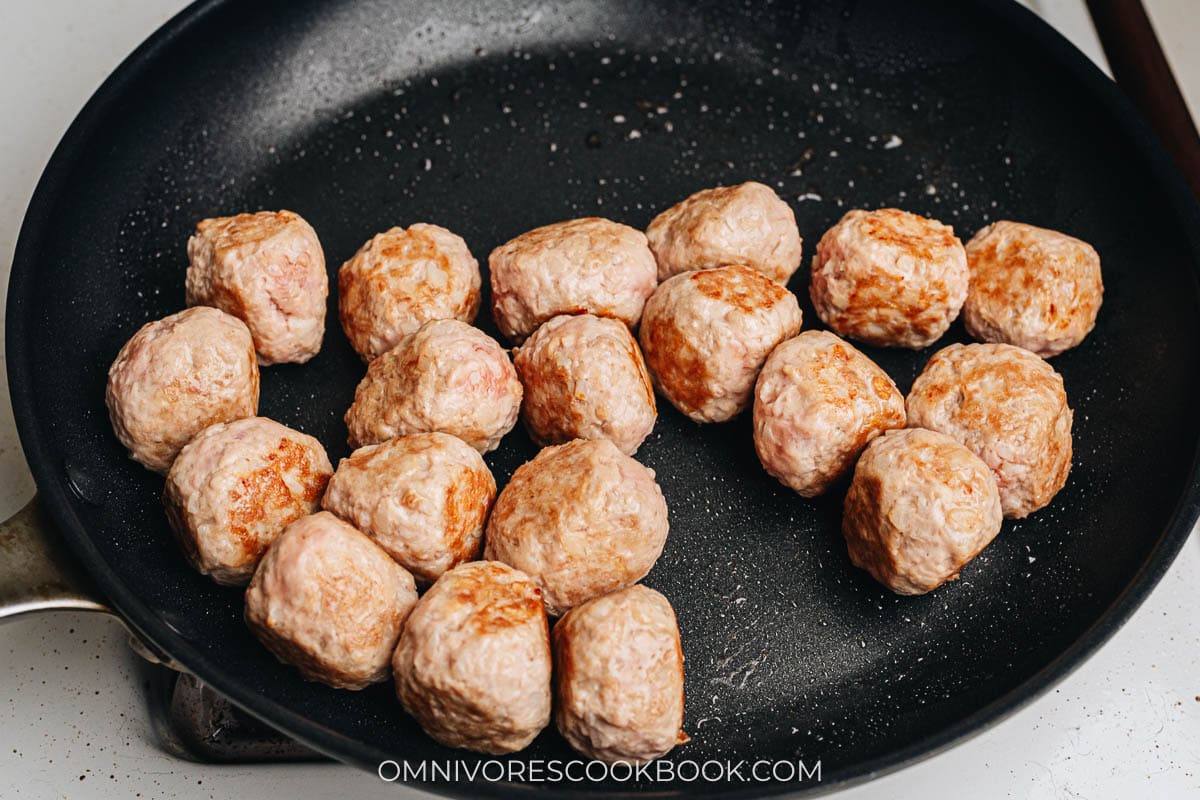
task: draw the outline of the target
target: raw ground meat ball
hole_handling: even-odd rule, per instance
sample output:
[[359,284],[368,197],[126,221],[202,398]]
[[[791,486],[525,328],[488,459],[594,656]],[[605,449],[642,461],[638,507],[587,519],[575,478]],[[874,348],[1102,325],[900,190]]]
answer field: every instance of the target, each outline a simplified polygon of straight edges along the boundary
[[517,421],[523,390],[509,357],[494,340],[476,328],[456,320],[438,320],[425,323],[417,331],[401,339],[397,346],[370,363],[366,375],[357,388],[354,403],[345,415],[351,448],[377,443],[408,434],[437,431],[457,436],[482,453],[494,450]]
[[560,732],[574,748],[589,758],[610,762],[646,763],[660,757],[689,739],[681,729],[684,710],[684,674],[679,632],[674,612],[665,596],[640,584],[586,602],[566,614],[554,627],[552,638],[555,667],[555,721]]
[[187,305],[212,305],[245,321],[251,332],[260,362],[265,365],[288,362],[305,363],[320,350],[323,337],[328,282],[323,251],[314,230],[305,220],[291,211],[264,212],[201,220],[188,243],[189,265],[186,278]]
[[514,355],[514,364],[524,388],[522,416],[533,440],[541,446],[564,443],[576,439],[610,439],[625,455],[632,455],[653,428],[657,415],[653,389],[641,351],[627,327],[619,321],[585,314],[555,317],[540,326]]
[[820,239],[812,265],[811,297],[819,317],[837,333],[874,345],[920,349],[941,338],[959,313],[968,291],[968,271],[965,250],[951,228],[937,221],[896,209],[882,209],[875,211],[851,210]]
[[1091,245],[1068,235],[1018,222],[999,221],[982,229],[965,245],[971,280],[963,314],[968,333],[980,340],[1018,345],[1047,359],[1079,344],[1093,328],[1102,301],[1103,289],[1099,255]]
[[588,313],[618,319],[630,327],[638,324],[644,303],[657,285],[655,261],[642,231],[605,219],[593,217],[566,221],[534,229],[493,250],[489,257],[493,315],[503,335],[518,345],[544,321],[561,314]]
[[929,592],[946,582],[958,578],[959,571],[982,551],[1000,531],[1002,519],[1000,501],[995,481],[987,465],[965,447],[948,436],[926,429],[892,430],[871,442],[859,460],[845,501],[842,528],[852,562],[897,594],[914,595]]
[[1072,416],[1061,376],[1045,361],[1023,348],[1002,344],[955,345],[937,351],[914,383],[907,399],[908,424],[946,433],[965,445],[993,469],[1005,517],[1022,518],[1048,504],[1066,482],[1072,461]]
[[479,309],[481,280],[478,264],[461,237],[437,225],[418,223],[406,229],[396,227],[376,235],[340,268],[338,275],[339,309],[342,328],[356,351],[367,362],[390,349],[405,335],[412,333],[425,322],[437,319],[454,319],[472,323]]
[[443,745],[492,754],[513,753],[526,747],[549,722],[551,709],[551,660],[547,619],[539,589],[526,575],[505,565],[493,562],[474,562],[459,566],[445,573],[423,597],[408,620],[394,654],[393,667],[397,695],[403,707],[431,737]]
[[428,585],[457,564],[478,558],[481,549],[484,524],[497,492],[495,480],[479,453],[459,439],[444,433],[434,432],[406,436],[356,450],[339,464],[324,497],[323,507],[352,523],[382,546],[398,562],[411,572],[421,585]]
[[256,415],[259,395],[259,372],[250,332],[240,320],[211,307],[191,308],[144,325],[122,348],[107,374],[106,403],[115,434],[134,460],[155,472],[166,473],[179,451],[191,438],[211,424]]
[[663,282],[647,303],[638,335],[656,387],[676,408],[696,422],[723,422],[737,415],[749,405],[758,373],[771,350],[780,342],[797,334],[801,326],[801,312],[794,294],[747,266],[737,265],[680,274]]
[[700,191],[658,215],[647,229],[648,242],[657,262],[658,277],[660,281],[683,272],[732,264],[744,264],[782,284],[786,284],[801,262],[802,242],[792,209],[768,186],[754,181],[733,186],[713,188]]
[[322,682],[335,688],[358,689],[386,680],[390,659],[405,621],[418,599],[413,577],[365,535],[328,512],[320,512],[294,521],[266,552],[245,594],[245,620],[252,631],[281,662],[295,666],[307,680]]
[[579,440],[543,449],[533,460],[518,468],[497,499],[486,531],[485,559],[502,561],[527,573],[542,589],[548,613],[554,617],[591,598],[632,585],[648,573],[662,551],[668,532],[667,506],[652,470],[623,454],[609,440]]
[[244,585],[250,580],[265,550],[292,521],[316,511],[333,469],[319,440],[263,417],[252,417],[207,427],[180,451],[168,474],[163,498],[167,517],[189,560],[200,572],[225,585]]
[[763,467],[780,482],[807,497],[818,496],[850,470],[866,445],[886,430],[905,427],[904,398],[886,372],[848,343],[826,331],[808,331],[778,346],[768,358],[756,385],[754,411],[754,443]]

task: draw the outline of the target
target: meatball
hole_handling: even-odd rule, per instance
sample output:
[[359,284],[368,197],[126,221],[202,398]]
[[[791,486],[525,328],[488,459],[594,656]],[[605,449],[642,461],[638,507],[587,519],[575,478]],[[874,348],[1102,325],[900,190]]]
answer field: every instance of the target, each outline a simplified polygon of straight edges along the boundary
[[965,245],[971,280],[962,316],[969,334],[980,340],[1018,345],[1047,359],[1079,344],[1093,328],[1102,301],[1103,289],[1099,255],[1091,245],[1065,234],[1017,222],[999,221],[982,229]]
[[945,433],[964,444],[985,462],[995,474],[1005,517],[1022,518],[1048,504],[1065,483],[1071,466],[1073,411],[1069,408],[1062,378],[1049,364],[1027,350],[1006,344],[953,345],[936,352],[914,383],[906,402],[909,424]]
[[251,417],[207,427],[180,451],[168,474],[163,499],[167,517],[190,562],[202,573],[225,585],[244,585],[250,580],[265,550],[292,521],[316,511],[333,469],[319,440],[264,417]]
[[406,229],[396,227],[376,235],[361,247],[351,259],[343,264],[338,273],[339,309],[342,328],[354,348],[366,362],[393,348],[402,337],[413,332],[428,320],[453,319],[472,323],[479,309],[481,280],[478,264],[461,237],[437,225],[418,223]]
[[418,599],[413,577],[369,538],[329,512],[319,512],[294,521],[267,550],[245,594],[245,620],[251,630],[277,659],[298,669],[305,679],[340,688],[356,690],[386,680],[391,656],[405,621]]
[[647,303],[638,335],[656,387],[680,411],[698,423],[727,421],[743,411],[750,403],[755,381],[768,355],[777,344],[800,331],[802,316],[796,297],[784,287],[747,266],[737,265],[679,274],[663,282]]
[[518,345],[543,322],[560,314],[590,313],[620,320],[632,328],[640,319],[645,302],[657,285],[655,262],[643,232],[603,218],[584,218],[544,226],[528,232],[493,250],[489,257],[493,315],[502,334]]
[[323,507],[352,523],[382,546],[398,562],[412,573],[420,585],[427,585],[458,564],[478,558],[481,549],[484,524],[497,492],[495,480],[480,454],[457,437],[438,432],[409,435],[359,449],[341,461],[324,497]]
[[753,415],[754,443],[760,460],[768,473],[804,497],[819,496],[850,470],[868,442],[888,430],[906,426],[904,398],[886,372],[851,345],[827,331],[808,331],[778,346],[767,360],[756,385]]
[[576,439],[610,439],[625,455],[632,455],[653,428],[657,415],[653,389],[641,352],[627,326],[615,320],[585,314],[555,317],[540,326],[514,355],[514,364],[524,388],[522,416],[532,439],[539,445],[561,444]]
[[714,188],[699,191],[658,215],[647,229],[649,245],[656,259],[659,281],[683,272],[732,264],[744,264],[784,285],[801,263],[802,241],[792,209],[768,186],[754,181],[733,186]]
[[392,661],[397,695],[401,704],[431,737],[443,745],[492,754],[514,753],[526,747],[549,722],[551,707],[551,659],[547,619],[540,591],[528,576],[501,563],[472,562],[447,571],[421,599],[403,631]]
[[556,617],[585,600],[635,584],[650,571],[662,550],[668,533],[667,505],[652,470],[620,452],[610,440],[580,440],[544,449],[531,461],[518,468],[498,498],[487,527],[485,559],[502,561],[528,573],[543,591],[548,614]]
[[181,448],[195,435],[212,424],[256,415],[259,396],[259,372],[250,332],[241,321],[216,309],[206,307],[189,309],[144,325],[122,348],[108,371],[106,403],[116,436],[135,461],[158,473],[166,473]]
[[967,295],[968,271],[964,247],[948,225],[897,209],[882,209],[875,211],[851,210],[820,239],[812,264],[811,297],[819,318],[837,333],[874,345],[921,349],[940,338],[958,315]]
[[513,365],[497,342],[476,328],[456,320],[439,320],[425,323],[417,331],[402,338],[396,347],[371,362],[345,418],[351,447],[358,447],[413,433],[439,431],[456,436],[482,453],[493,450],[516,423],[522,398],[522,388]]
[[855,467],[853,479],[845,500],[842,528],[851,561],[897,594],[912,595],[927,593],[948,581],[958,579],[959,571],[990,543],[999,532],[1002,520],[1000,498],[992,472],[975,454],[947,435],[927,430],[914,428],[890,431],[869,444]]
[[684,674],[679,632],[673,608],[663,595],[642,585],[636,585],[589,601],[568,612],[553,629],[552,642],[555,665],[555,721],[560,732],[573,747],[589,758],[610,762],[648,763],[689,740],[681,729],[684,710]]

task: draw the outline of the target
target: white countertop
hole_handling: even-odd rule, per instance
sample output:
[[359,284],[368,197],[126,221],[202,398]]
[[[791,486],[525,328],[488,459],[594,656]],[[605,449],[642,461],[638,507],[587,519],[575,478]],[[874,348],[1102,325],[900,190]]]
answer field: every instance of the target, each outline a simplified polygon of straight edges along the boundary
[[[999,798],[1182,798],[1200,795],[1200,539],[1194,535],[1158,588],[1124,628],[1091,659],[1056,688],[995,727],[948,752],[874,782],[836,795],[842,800],[934,800],[968,795],[975,800]],[[81,613],[30,617],[0,627],[0,798],[259,798],[396,797],[398,792],[366,774],[335,764],[221,767],[180,762],[154,746],[134,659],[117,622]],[[25,207],[47,158],[71,119],[108,72],[150,32],[186,3],[182,0],[6,0],[0,32],[0,105],[9,113],[0,142],[0,297],[6,293],[13,248]],[[1147,3],[1193,110],[1200,109],[1200,19],[1193,0],[1151,0]],[[9,516],[34,492],[15,433],[8,402],[0,402],[0,515]],[[1081,0],[1041,0],[1029,2],[1102,64]]]

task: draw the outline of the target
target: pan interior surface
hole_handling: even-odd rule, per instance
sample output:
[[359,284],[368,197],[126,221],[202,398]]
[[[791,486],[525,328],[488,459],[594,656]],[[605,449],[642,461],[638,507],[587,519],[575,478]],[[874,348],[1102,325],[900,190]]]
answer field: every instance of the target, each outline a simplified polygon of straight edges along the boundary
[[[1069,481],[1050,507],[1005,529],[958,580],[924,597],[897,598],[850,565],[838,529],[844,485],[815,501],[797,497],[765,474],[754,455],[749,418],[699,428],[661,401],[659,423],[636,457],[656,471],[672,515],[667,549],[645,583],[664,592],[678,612],[686,661],[686,744],[668,760],[820,760],[823,780],[753,786],[755,791],[804,791],[874,771],[947,742],[948,734],[1045,684],[1077,642],[1093,634],[1143,573],[1164,568],[1166,532],[1194,511],[1200,331],[1192,222],[1160,186],[1144,143],[1052,51],[1026,42],[1030,20],[991,4],[639,2],[307,2],[207,3],[132,60],[72,133],[39,191],[14,272],[9,334],[14,400],[31,464],[59,522],[125,615],[196,674],[278,726],[341,758],[370,766],[383,759],[477,758],[438,747],[400,710],[388,684],[352,694],[304,682],[260,647],[241,622],[241,592],[216,586],[190,569],[169,533],[159,500],[163,480],[130,462],[112,435],[103,401],[106,371],[120,346],[142,324],[182,308],[186,241],[197,219],[247,210],[289,208],[309,219],[322,239],[331,275],[373,232],[430,221],[462,234],[481,263],[492,248],[532,227],[577,216],[606,216],[642,229],[657,212],[700,188],[755,179],[768,184],[793,206],[805,244],[805,264],[792,281],[810,329],[819,323],[807,295],[807,263],[820,234],[852,207],[899,206],[952,224],[964,240],[989,221],[1010,218],[1062,230],[1092,243],[1102,256],[1106,293],[1096,330],[1080,347],[1054,359],[1075,412],[1075,457]],[[364,369],[340,330],[332,291],[325,346],[311,363],[263,369],[261,413],[317,436],[335,460],[347,454],[342,418]],[[919,352],[866,349],[905,390],[936,348],[966,339],[960,321],[936,347]],[[730,792],[728,783],[575,783],[577,792]],[[519,428],[488,459],[500,484],[537,451]],[[519,759],[571,758],[569,747],[549,729]],[[450,784],[439,791],[510,791],[519,786]],[[496,336],[485,294],[480,326]]]

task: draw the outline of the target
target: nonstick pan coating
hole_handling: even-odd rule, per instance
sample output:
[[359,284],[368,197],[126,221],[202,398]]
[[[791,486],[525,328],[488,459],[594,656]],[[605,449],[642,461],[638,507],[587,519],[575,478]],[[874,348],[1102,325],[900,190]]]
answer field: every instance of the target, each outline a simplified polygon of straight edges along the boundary
[[[648,584],[665,592],[679,613],[687,667],[686,729],[694,739],[668,758],[821,760],[823,784],[573,784],[558,790],[584,793],[805,791],[866,777],[948,745],[1027,700],[1077,664],[1121,623],[1160,576],[1196,519],[1200,313],[1196,208],[1144,126],[1108,81],[1060,37],[1013,3],[755,3],[605,0],[563,3],[313,1],[201,4],[186,11],[135,53],[86,107],[45,172],[22,232],[7,305],[10,384],[23,443],[49,509],[82,560],[129,621],[196,675],[274,725],[339,758],[373,768],[380,759],[467,757],[435,746],[397,706],[388,685],[350,694],[303,682],[256,643],[241,622],[241,595],[191,571],[171,538],[158,501],[163,481],[127,459],[111,433],[103,403],[106,370],[120,346],[141,324],[182,308],[186,238],[199,218],[257,208],[291,208],[308,218],[323,240],[331,273],[371,234],[393,225],[432,220],[461,233],[481,260],[499,243],[538,224],[595,213],[643,228],[658,210],[702,187],[751,179],[767,182],[794,206],[808,255],[822,232],[851,207],[898,206],[945,220],[965,238],[991,219],[1012,218],[1061,229],[1094,243],[1103,258],[1107,294],[1095,333],[1057,360],[1075,411],[1075,461],[1068,484],[1049,508],[1005,529],[960,580],[922,598],[897,598],[850,565],[837,529],[842,488],[811,502],[778,487],[755,460],[748,419],[699,428],[668,407],[637,457],[656,470],[671,508],[671,536]],[[342,415],[364,370],[339,329],[332,296],[326,345],[310,364],[264,369],[261,413],[319,436],[335,459],[347,453]],[[921,352],[868,350],[906,390],[934,348]],[[501,483],[536,450],[519,429],[488,459]],[[570,758],[564,741],[548,730],[520,758]],[[549,786],[450,784],[441,792],[515,793]],[[812,328],[805,267],[792,282]],[[938,346],[965,339],[959,323]]]

